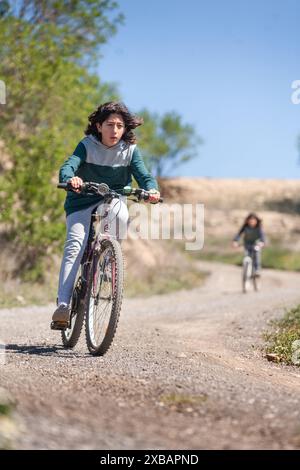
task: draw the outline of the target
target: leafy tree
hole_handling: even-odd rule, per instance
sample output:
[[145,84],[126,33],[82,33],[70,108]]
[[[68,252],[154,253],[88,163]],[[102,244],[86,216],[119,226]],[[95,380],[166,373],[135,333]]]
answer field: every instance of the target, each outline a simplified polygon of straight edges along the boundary
[[177,113],[173,112],[169,112],[161,116],[155,113],[151,113],[144,109],[140,114],[144,119],[144,124],[138,129],[139,137],[139,141],[151,170],[159,177],[168,175],[173,169],[197,156],[197,148],[202,143],[202,139],[197,135],[193,125],[182,123],[182,117]]
[[89,64],[91,57],[96,60],[99,53],[99,49],[117,29],[117,27],[123,20],[123,15],[118,13],[111,19],[111,13],[116,11],[118,7],[117,1],[109,0],[21,0],[17,1],[13,0],[2,0],[0,3],[0,16],[9,17],[19,21],[18,28],[21,32],[24,26],[30,26],[30,30],[32,35],[38,34],[39,37],[45,38],[52,33],[54,42],[61,56],[71,58],[85,58]]
[[116,7],[115,2],[94,0],[62,1],[44,1],[25,0],[17,2],[2,2],[0,10],[0,78],[6,82],[6,104],[0,106],[0,135],[10,159],[9,168],[1,176],[1,191],[0,196],[1,218],[9,229],[11,237],[24,253],[20,260],[23,269],[33,268],[37,278],[42,276],[42,260],[61,244],[64,231],[64,223],[62,219],[62,203],[65,195],[55,189],[59,166],[81,138],[87,122],[87,117],[101,101],[118,98],[115,89],[99,80],[84,64],[90,60],[95,65],[95,51],[99,44],[103,44],[115,30],[120,18],[110,20],[109,16]]

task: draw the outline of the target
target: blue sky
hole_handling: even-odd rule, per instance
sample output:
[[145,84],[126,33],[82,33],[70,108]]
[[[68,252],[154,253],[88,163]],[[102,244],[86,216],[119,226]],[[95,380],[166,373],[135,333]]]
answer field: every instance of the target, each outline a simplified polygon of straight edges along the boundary
[[126,16],[125,24],[102,50],[103,56],[99,68],[99,74],[103,80],[117,83],[125,103],[135,112],[144,107],[159,113],[174,110],[182,115],[185,122],[193,124],[204,141],[196,158],[175,171],[173,175],[182,176],[293,178],[300,177],[300,166],[298,162],[297,137],[300,132],[300,105],[291,104],[292,82],[300,78],[299,52],[300,46],[300,2],[296,0],[206,0],[119,0],[120,9]]

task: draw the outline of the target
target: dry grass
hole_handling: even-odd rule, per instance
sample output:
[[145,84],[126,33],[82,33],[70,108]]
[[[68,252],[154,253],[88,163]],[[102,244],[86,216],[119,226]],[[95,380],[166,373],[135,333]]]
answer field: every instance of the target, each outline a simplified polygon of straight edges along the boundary
[[282,361],[288,364],[300,365],[300,304],[297,307],[287,312],[282,319],[272,322],[273,330],[270,332],[264,335],[267,342],[266,352],[274,357],[278,362]]
[[[127,240],[123,246],[124,256],[126,261],[125,282],[125,297],[147,296],[158,294],[162,294],[183,289],[189,289],[200,286],[207,275],[199,271],[186,257],[173,242],[144,240]],[[8,308],[16,306],[37,305],[47,304],[56,301],[58,277],[60,265],[60,256],[53,256],[48,262],[45,271],[45,281],[41,283],[25,281],[15,275],[17,263],[17,258],[7,247],[2,251],[0,261],[2,266],[5,266],[0,275],[1,279],[0,290],[0,308]]]
[[170,394],[162,395],[159,402],[160,406],[166,407],[173,411],[180,412],[178,413],[186,412],[191,413],[195,411],[205,403],[208,399],[207,395],[203,394],[197,395],[193,395],[181,393],[172,393]]

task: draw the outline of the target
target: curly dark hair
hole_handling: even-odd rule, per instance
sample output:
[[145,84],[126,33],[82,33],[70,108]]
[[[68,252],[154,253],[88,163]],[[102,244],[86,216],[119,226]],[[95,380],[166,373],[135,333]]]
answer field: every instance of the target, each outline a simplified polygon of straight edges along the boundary
[[244,222],[243,227],[246,227],[248,224],[250,219],[252,218],[256,219],[257,223],[257,227],[261,227],[262,223],[262,219],[261,219],[254,213],[249,213],[247,217],[246,217]]
[[111,114],[115,113],[121,115],[124,121],[125,127],[125,131],[122,137],[122,140],[129,144],[134,144],[137,140],[133,129],[143,124],[143,119],[130,113],[127,107],[123,103],[119,102],[108,102],[99,106],[93,113],[88,116],[89,123],[85,131],[86,135],[92,134],[101,141],[101,134],[96,127],[96,123],[102,124]]

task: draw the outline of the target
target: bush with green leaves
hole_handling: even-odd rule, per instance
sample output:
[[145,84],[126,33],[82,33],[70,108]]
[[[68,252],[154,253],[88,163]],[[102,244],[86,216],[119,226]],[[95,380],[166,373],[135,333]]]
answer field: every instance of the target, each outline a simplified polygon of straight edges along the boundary
[[[6,83],[6,104],[0,107],[0,136],[9,162],[1,173],[1,191],[0,195],[1,221],[5,223],[11,238],[22,251],[20,265],[27,269],[38,265],[44,257],[61,245],[64,229],[62,210],[64,195],[55,188],[60,166],[83,136],[88,116],[101,102],[117,98],[117,94],[114,88],[104,83],[91,71],[96,62],[96,51],[115,31],[121,19],[119,15],[112,18],[112,12],[118,5],[110,0],[46,1],[23,0],[19,2],[2,2],[0,21],[0,78]],[[37,276],[41,277],[42,269],[37,269]]]

